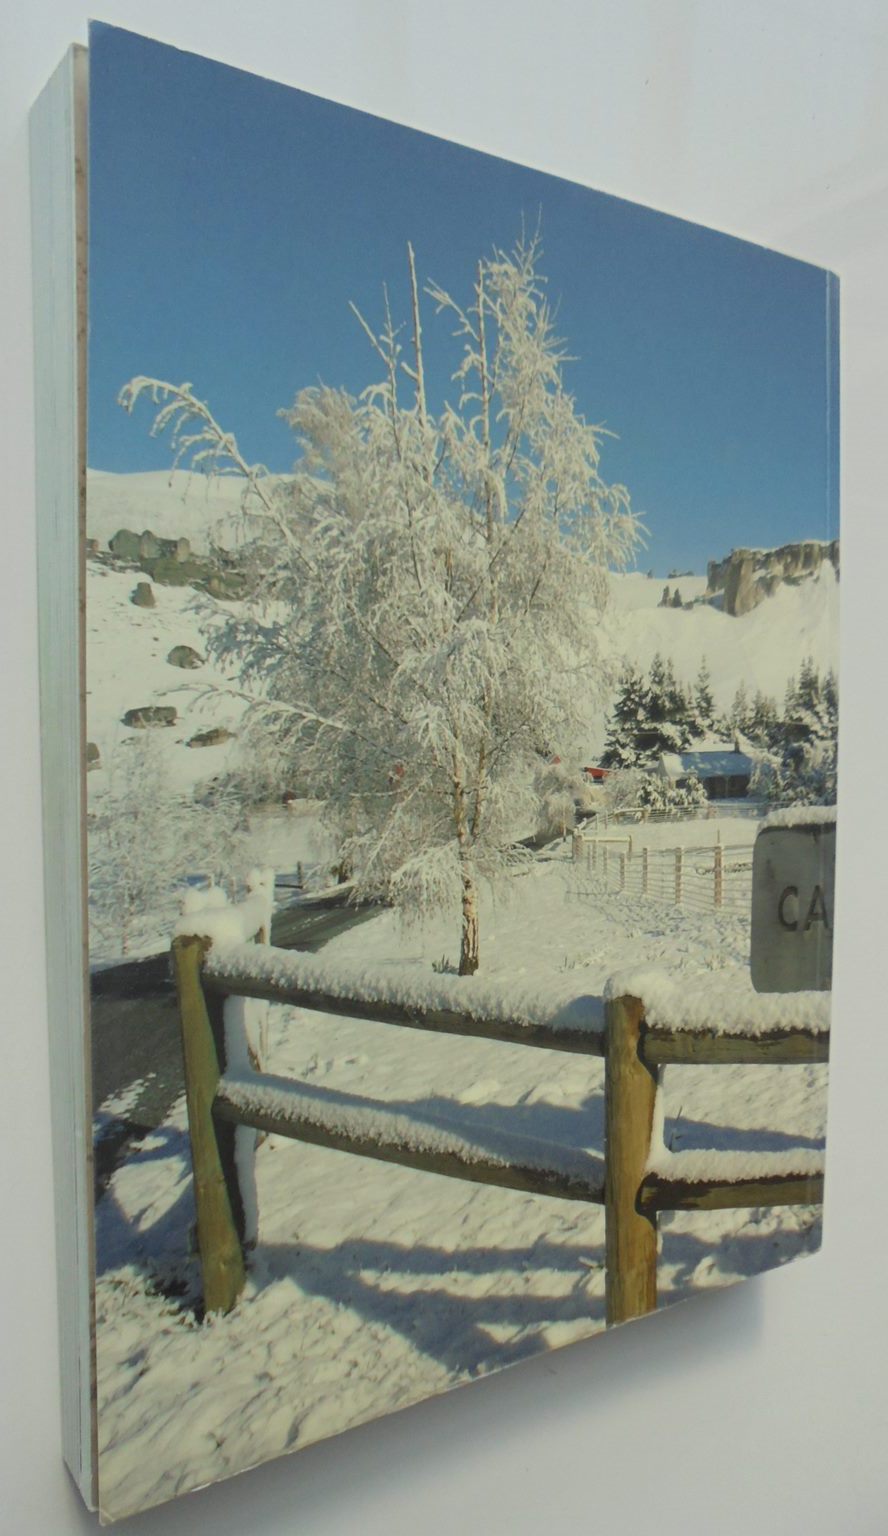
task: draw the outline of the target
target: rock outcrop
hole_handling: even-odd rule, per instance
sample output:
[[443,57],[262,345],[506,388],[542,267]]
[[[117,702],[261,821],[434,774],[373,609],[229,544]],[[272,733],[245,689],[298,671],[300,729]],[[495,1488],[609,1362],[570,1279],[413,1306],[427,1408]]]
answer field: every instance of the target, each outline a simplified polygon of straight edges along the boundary
[[145,530],[140,534],[128,529],[120,529],[109,541],[109,550],[120,558],[135,562],[154,561],[163,558],[179,562],[188,560],[191,556],[191,548],[189,540],[184,537],[174,539],[160,538],[150,530]]
[[794,584],[819,572],[823,565],[830,563],[838,576],[840,567],[839,540],[832,541],[805,541],[770,550],[736,549],[722,561],[709,561],[707,569],[707,599],[724,593],[724,612],[738,617],[751,610],[784,583]]

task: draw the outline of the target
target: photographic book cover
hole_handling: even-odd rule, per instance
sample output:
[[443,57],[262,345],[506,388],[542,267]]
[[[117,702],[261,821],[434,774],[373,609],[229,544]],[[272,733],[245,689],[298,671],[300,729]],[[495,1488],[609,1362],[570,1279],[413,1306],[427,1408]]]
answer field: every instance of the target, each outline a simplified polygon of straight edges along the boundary
[[100,1513],[113,1520],[537,1354],[814,1251],[820,1243],[828,1038],[837,722],[837,283],[830,274],[792,258],[99,24],[90,33],[88,447],[85,568],[88,851],[95,1173],[95,1369]]

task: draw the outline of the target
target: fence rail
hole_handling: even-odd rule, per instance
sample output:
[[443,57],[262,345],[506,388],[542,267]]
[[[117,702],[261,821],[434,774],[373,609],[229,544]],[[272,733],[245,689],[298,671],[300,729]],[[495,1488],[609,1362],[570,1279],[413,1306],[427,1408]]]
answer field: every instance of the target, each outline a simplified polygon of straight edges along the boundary
[[[567,1199],[605,1204],[607,1323],[617,1323],[657,1307],[657,1212],[821,1202],[823,1175],[810,1153],[762,1155],[726,1168],[723,1155],[713,1153],[708,1174],[689,1177],[687,1161],[651,1146],[660,1069],[667,1063],[813,1063],[827,1059],[829,1042],[822,994],[811,995],[811,1026],[777,1027],[753,1001],[748,1020],[732,1020],[729,1028],[693,1028],[663,1020],[662,1005],[649,1023],[644,999],[625,993],[607,1000],[581,999],[571,1008],[535,1020],[458,1006],[442,1010],[399,998],[394,986],[345,981],[342,985],[311,985],[313,958],[246,944],[213,950],[208,939],[185,935],[173,941],[173,960],[181,1023],[205,1310],[228,1311],[236,1304],[246,1281],[244,1163],[234,1139],[246,1127],[442,1175]],[[480,1140],[438,1114],[411,1120],[382,1102],[347,1094],[331,1099],[302,1081],[227,1066],[248,1057],[223,1015],[226,996],[253,997],[373,1021],[598,1056],[605,1058],[605,1142],[603,1155],[492,1131]]]
[[592,812],[583,820],[586,827],[606,830],[612,826],[629,823],[642,824],[655,824],[718,819],[727,817],[753,821],[760,820],[791,803],[786,801],[774,801],[714,799],[697,806],[655,809],[647,806],[630,806],[610,807]]

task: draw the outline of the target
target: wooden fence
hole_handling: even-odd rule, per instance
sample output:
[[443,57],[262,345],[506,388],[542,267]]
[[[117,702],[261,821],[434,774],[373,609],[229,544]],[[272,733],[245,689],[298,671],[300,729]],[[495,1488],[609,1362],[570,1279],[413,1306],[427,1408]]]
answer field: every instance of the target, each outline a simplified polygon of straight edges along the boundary
[[[656,1308],[657,1219],[659,1211],[821,1203],[823,1172],[811,1168],[811,1154],[800,1154],[797,1168],[759,1153],[752,1173],[734,1165],[719,1175],[719,1153],[712,1154],[712,1177],[683,1176],[681,1154],[652,1161],[651,1135],[658,1075],[663,1065],[679,1063],[809,1063],[827,1060],[829,1037],[824,1027],[761,1028],[761,1019],[751,1019],[749,1029],[702,1030],[648,1023],[642,998],[621,994],[602,1005],[593,997],[553,1016],[518,1020],[503,1014],[481,1014],[465,1003],[437,1010],[399,1000],[395,987],[333,986],[304,955],[249,945],[214,951],[205,938],[186,936],[173,941],[173,959],[181,1021],[200,1257],[205,1311],[228,1311],[236,1304],[245,1284],[245,1203],[235,1137],[242,1126],[442,1175],[557,1197],[604,1204],[606,1217],[606,1315],[609,1326]],[[352,1018],[605,1058],[605,1144],[603,1157],[521,1136],[472,1138],[454,1121],[428,1116],[405,1131],[405,1117],[382,1102],[360,1101],[345,1114],[308,1084],[228,1065],[229,1057],[245,1060],[241,1041],[235,1052],[222,1015],[226,996],[257,998]],[[823,1008],[823,994],[817,994],[811,1009]]]

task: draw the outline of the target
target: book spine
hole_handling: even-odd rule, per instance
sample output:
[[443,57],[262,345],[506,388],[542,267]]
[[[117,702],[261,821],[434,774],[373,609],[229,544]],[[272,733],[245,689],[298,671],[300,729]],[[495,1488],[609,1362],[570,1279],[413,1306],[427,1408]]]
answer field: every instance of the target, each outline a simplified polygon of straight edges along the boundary
[[55,1191],[63,1455],[89,1507],[96,1507],[94,1269],[86,879],[84,628],[86,425],[87,56],[84,48],[71,48],[34,106],[30,124],[35,363],[38,598],[47,988]]

